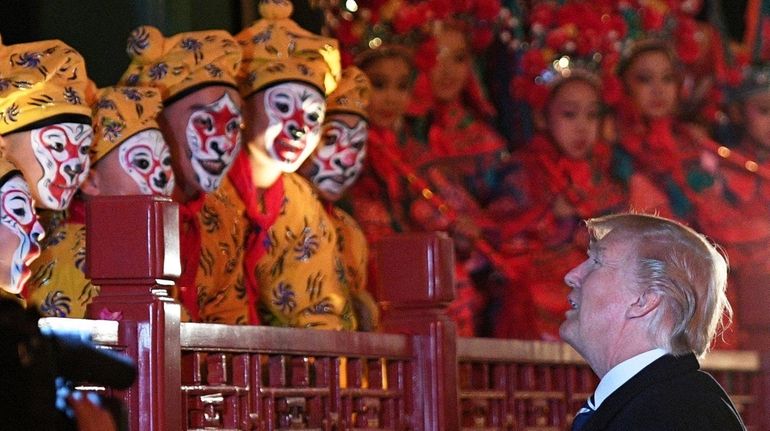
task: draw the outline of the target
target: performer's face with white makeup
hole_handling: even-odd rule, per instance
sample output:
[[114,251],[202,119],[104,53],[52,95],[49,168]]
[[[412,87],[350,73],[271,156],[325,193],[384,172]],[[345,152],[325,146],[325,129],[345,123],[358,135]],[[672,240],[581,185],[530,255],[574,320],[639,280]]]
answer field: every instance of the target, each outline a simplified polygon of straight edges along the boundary
[[325,200],[334,201],[339,200],[347,189],[356,181],[362,169],[366,153],[367,129],[367,122],[359,116],[351,114],[342,114],[337,113],[329,115],[323,125],[321,141],[316,150],[302,168],[302,174],[310,180]]
[[34,210],[32,197],[27,184],[20,175],[14,175],[0,186],[0,288],[11,293],[19,293],[30,276],[29,264],[40,255],[40,249],[38,242],[43,237],[43,229]]
[[2,147],[7,158],[17,166],[30,186],[31,193],[37,207],[58,210],[66,209],[75,193],[87,176],[90,166],[89,152],[93,134],[91,126],[78,123],[59,123],[27,131],[12,133],[3,137]]
[[247,125],[249,139],[250,151],[269,161],[282,172],[295,172],[317,146],[321,135],[321,127],[325,111],[325,99],[319,91],[313,87],[302,83],[289,82],[273,86],[252,96],[248,101],[252,124]]
[[152,129],[141,132],[122,143],[119,149],[119,159],[121,167],[134,181],[142,194],[153,195],[170,196],[174,183],[170,152],[160,131]]
[[[112,150],[94,164],[91,169],[93,176],[98,178],[91,178],[93,184],[98,185],[98,193],[102,195],[145,195],[170,196],[174,185],[174,177],[171,165],[171,156],[168,148],[159,130],[151,129],[140,132],[121,143],[118,147]],[[91,194],[91,187],[84,187],[84,192]]]
[[193,195],[197,192],[211,192],[216,190],[232,164],[241,146],[241,128],[242,122],[241,99],[236,90],[226,86],[209,86],[200,89],[165,107],[158,119],[171,152],[176,184],[187,195]]

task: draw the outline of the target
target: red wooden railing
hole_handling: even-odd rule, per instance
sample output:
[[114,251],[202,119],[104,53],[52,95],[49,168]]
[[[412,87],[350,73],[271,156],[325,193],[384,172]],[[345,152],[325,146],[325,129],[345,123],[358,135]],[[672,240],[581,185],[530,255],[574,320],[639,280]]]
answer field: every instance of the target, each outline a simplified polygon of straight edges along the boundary
[[[560,343],[458,338],[453,323],[447,317],[446,306],[453,298],[452,280],[453,258],[451,241],[440,233],[387,238],[376,249],[378,297],[382,300],[384,333],[362,333],[190,323],[179,323],[179,306],[168,299],[165,288],[179,272],[176,204],[161,198],[123,197],[94,199],[88,209],[89,273],[95,284],[102,286],[101,294],[88,310],[91,317],[118,321],[45,319],[42,324],[75,326],[94,334],[97,344],[125,352],[136,359],[140,376],[133,387],[121,394],[127,403],[131,430],[413,430],[436,431],[473,430],[568,430],[573,413],[594,389],[598,379],[572,349]],[[761,380],[759,355],[754,352],[714,352],[703,362],[734,397],[746,420],[756,430],[767,429],[760,397]],[[113,222],[120,213],[120,224]]]

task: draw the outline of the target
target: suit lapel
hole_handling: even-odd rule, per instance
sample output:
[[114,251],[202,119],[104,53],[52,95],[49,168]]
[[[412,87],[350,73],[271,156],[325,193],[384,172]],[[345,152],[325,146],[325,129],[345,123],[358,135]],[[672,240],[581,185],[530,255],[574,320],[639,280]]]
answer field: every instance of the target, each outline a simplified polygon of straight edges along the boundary
[[692,353],[678,358],[670,354],[666,354],[643,369],[609,396],[600,406],[584,427],[584,431],[605,429],[615,416],[639,394],[655,383],[673,378],[698,369],[700,364]]

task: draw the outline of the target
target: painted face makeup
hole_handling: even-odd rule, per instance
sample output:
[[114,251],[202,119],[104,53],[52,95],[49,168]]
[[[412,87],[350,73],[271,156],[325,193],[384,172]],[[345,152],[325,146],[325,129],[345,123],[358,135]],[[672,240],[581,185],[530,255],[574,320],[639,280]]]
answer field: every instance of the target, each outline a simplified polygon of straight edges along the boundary
[[280,164],[281,168],[284,172],[294,172],[312,152],[319,141],[325,109],[325,99],[318,91],[306,85],[297,83],[285,83],[277,85],[266,90],[264,99],[265,109],[269,119],[269,124],[265,131],[265,141],[266,151],[269,156]]
[[44,231],[33,208],[33,203],[28,186],[21,176],[15,176],[4,183],[0,188],[0,229],[9,229],[20,241],[14,252],[10,267],[10,282],[9,287],[11,292],[16,293],[20,292],[24,284],[30,276],[29,264],[40,255],[39,240],[43,238]]
[[119,161],[121,166],[125,171],[137,184],[142,193],[148,195],[155,195],[170,196],[174,186],[174,178],[171,163],[171,156],[160,130],[145,130],[130,138],[120,145]]
[[88,174],[90,163],[89,154],[93,133],[90,125],[75,123],[60,123],[33,130],[30,136],[34,153],[44,172],[43,177],[37,182],[37,192],[44,202],[37,202],[40,206],[51,209],[62,210],[67,208],[73,196]]
[[228,93],[211,104],[197,106],[194,113],[190,116],[186,129],[186,135],[191,157],[191,161],[193,169],[203,190],[210,192],[217,189],[222,179],[231,165],[241,146],[241,135],[242,113]]
[[367,123],[362,119],[358,119],[353,127],[341,121],[331,120],[324,123],[321,142],[312,159],[313,167],[310,175],[310,179],[321,193],[328,199],[334,201],[338,200],[347,189],[355,182],[361,171],[366,153]]

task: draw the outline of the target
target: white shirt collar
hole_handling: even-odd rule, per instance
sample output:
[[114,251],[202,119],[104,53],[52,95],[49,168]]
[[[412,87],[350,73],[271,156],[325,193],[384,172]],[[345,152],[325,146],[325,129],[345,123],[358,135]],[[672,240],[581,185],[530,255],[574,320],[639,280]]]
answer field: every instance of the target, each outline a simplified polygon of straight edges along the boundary
[[668,353],[664,349],[657,348],[637,355],[622,362],[614,367],[602,378],[597,387],[593,398],[594,404],[590,407],[596,410],[602,403],[602,402],[621,386],[647,366],[659,358]]

